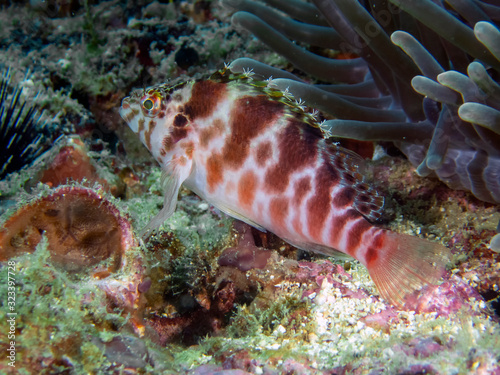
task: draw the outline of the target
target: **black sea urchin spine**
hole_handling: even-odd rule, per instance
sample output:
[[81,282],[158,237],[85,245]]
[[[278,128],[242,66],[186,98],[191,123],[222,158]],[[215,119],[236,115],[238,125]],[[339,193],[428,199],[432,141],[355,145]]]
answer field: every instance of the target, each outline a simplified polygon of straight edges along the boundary
[[10,73],[8,69],[0,78],[0,180],[4,179],[7,175],[20,169],[31,162],[42,153],[43,149],[41,142],[43,138],[41,131],[43,126],[40,122],[41,113],[38,112],[35,106],[27,106],[27,103],[21,99],[22,88],[16,87],[12,90],[10,84]]

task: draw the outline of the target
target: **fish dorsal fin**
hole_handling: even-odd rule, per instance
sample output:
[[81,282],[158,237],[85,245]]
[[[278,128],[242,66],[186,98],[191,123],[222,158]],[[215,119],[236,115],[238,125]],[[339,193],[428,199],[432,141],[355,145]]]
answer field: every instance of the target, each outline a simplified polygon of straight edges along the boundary
[[381,216],[384,203],[384,198],[372,187],[365,181],[365,161],[359,155],[352,151],[333,144],[325,144],[325,150],[329,161],[335,169],[339,171],[341,179],[340,183],[345,186],[353,188],[356,193],[352,204],[355,209],[366,218],[371,221],[377,221]]

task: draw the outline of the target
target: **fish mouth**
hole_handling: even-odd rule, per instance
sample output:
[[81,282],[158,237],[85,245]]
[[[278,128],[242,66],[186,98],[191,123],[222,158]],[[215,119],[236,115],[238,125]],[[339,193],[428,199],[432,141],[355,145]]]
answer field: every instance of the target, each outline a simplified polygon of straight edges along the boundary
[[137,99],[133,97],[129,96],[122,99],[121,105],[118,111],[121,117],[134,133],[137,133],[139,130],[139,126],[138,119],[141,117],[139,108],[137,108]]
[[125,107],[130,106],[130,96],[128,96],[123,98],[121,104],[121,108],[124,108],[124,105]]
[[129,111],[130,107],[130,97],[124,97],[122,100],[121,105],[119,109],[119,113],[122,118],[126,121],[126,116]]

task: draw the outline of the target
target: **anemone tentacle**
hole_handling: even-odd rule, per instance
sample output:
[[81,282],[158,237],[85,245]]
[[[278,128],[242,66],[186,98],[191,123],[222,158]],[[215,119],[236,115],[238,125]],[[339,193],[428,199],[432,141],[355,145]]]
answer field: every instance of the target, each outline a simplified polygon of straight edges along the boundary
[[[277,52],[283,54],[296,67],[308,74],[324,81],[320,84],[310,84],[291,74],[249,59],[239,59],[230,64],[230,69],[237,73],[249,68],[264,79],[272,76],[275,87],[286,89],[311,107],[319,109],[334,119],[323,122],[321,129],[328,135],[365,140],[392,141],[405,153],[421,176],[436,176],[453,188],[469,190],[478,198],[488,202],[500,203],[500,59],[500,7],[484,1],[447,1],[446,8],[441,2],[400,0],[383,1],[313,0],[316,10],[309,4],[295,0],[294,5],[308,14],[301,18],[289,8],[286,0],[268,0],[263,3],[250,0],[223,0],[224,4],[236,10],[233,19],[234,24],[248,30]],[[294,45],[293,59],[273,46],[271,39],[277,36],[288,45],[297,42],[357,54],[359,58],[342,61],[342,78],[327,71],[329,63],[303,48]],[[357,75],[362,67],[361,58],[368,70],[361,80]],[[310,62],[322,60],[322,69],[315,69]],[[325,32],[321,39],[319,35],[328,23],[333,31]],[[279,14],[276,23],[270,14]],[[272,33],[261,32],[272,28]]]

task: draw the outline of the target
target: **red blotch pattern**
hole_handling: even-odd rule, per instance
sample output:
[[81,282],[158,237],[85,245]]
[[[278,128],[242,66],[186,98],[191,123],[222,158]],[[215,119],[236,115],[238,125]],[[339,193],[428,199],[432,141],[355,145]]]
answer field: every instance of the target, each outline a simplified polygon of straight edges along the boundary
[[303,235],[302,227],[302,223],[299,215],[296,215],[293,220],[292,223],[293,228],[297,235],[302,237]]
[[173,125],[176,127],[183,127],[188,123],[188,119],[184,116],[181,114],[177,114],[174,118],[174,120]]
[[202,148],[206,148],[212,139],[223,134],[224,130],[224,125],[222,120],[220,119],[215,119],[212,126],[205,128],[201,129],[199,133],[199,139],[200,145]]
[[169,136],[167,136],[164,140],[164,146],[167,152],[172,150],[172,149],[176,143],[183,139],[187,137],[188,133],[187,129],[174,127],[171,131]]
[[148,124],[148,127],[144,134],[146,147],[150,150],[152,149],[151,146],[151,136],[154,129],[156,125],[156,123],[154,120],[150,120]]
[[271,217],[275,226],[283,228],[285,225],[285,220],[288,214],[289,207],[289,203],[288,199],[284,198],[275,198],[271,200],[269,208]]
[[372,244],[371,245],[367,250],[365,257],[367,267],[373,266],[373,265],[377,260],[379,251],[384,247],[385,239],[383,232],[382,232],[378,234],[377,234],[374,239]]
[[249,172],[244,173],[239,182],[238,187],[238,196],[239,202],[245,209],[249,210],[253,204],[257,187],[257,180],[255,174],[251,171],[247,171]]
[[331,173],[331,167],[327,164],[323,164],[317,171],[315,178],[315,194],[307,201],[308,217],[308,224],[309,234],[316,240],[321,243],[321,235],[323,231],[325,222],[331,210],[331,202],[332,198],[331,195],[333,187],[339,182],[335,175]]
[[266,96],[258,96],[254,97],[244,97],[236,100],[234,109],[230,112],[230,120],[231,134],[227,137],[221,152],[211,155],[207,160],[207,183],[210,192],[213,192],[217,185],[223,181],[223,173],[225,169],[236,169],[242,166],[249,154],[251,141],[276,120],[276,118],[282,115],[283,104],[267,100]]
[[193,120],[197,118],[205,118],[211,115],[216,108],[218,103],[225,97],[227,88],[226,89],[226,84],[214,82],[209,80],[197,81],[193,86],[190,100],[183,107],[182,111],[189,119]]
[[141,118],[140,120],[139,118],[138,125],[138,131],[139,133],[143,131],[145,126],[145,120]]
[[371,224],[363,218],[359,220],[350,228],[347,243],[347,248],[350,254],[355,254],[363,238],[364,233],[372,228]]
[[357,194],[355,190],[351,187],[345,187],[336,194],[333,200],[335,207],[342,208],[352,205]]
[[164,152],[168,152],[172,151],[173,147],[174,144],[172,139],[171,136],[167,136],[163,138],[163,149],[161,149],[166,151]]
[[181,148],[183,148],[185,152],[185,155],[191,160],[193,157],[194,146],[193,142],[188,142],[181,145]]
[[241,166],[249,154],[250,146],[250,142],[269,126],[275,122],[278,117],[282,116],[283,112],[283,104],[278,102],[270,101],[264,96],[256,96],[254,97],[243,97],[237,100],[234,108],[231,112],[230,117],[231,135],[226,141],[222,152],[224,160],[229,168],[237,168]]
[[216,154],[211,156],[207,159],[207,177],[208,191],[213,192],[217,186],[222,182],[223,178],[223,162],[220,155]]
[[[342,216],[335,217],[333,221],[331,230],[330,231],[330,244],[332,244],[332,247],[338,248],[338,244],[339,244],[345,227],[349,221],[359,219],[360,215],[356,210],[352,209],[348,209]],[[350,256],[351,254],[349,251],[348,253]]]
[[310,177],[303,177],[295,183],[294,188],[295,188],[294,193],[294,202],[298,205],[300,205],[305,196],[311,189],[311,184]]
[[279,193],[285,190],[289,183],[290,176],[304,167],[312,165],[316,161],[317,155],[317,149],[318,137],[310,131],[301,123],[294,119],[290,119],[288,126],[282,132],[278,137],[279,161],[272,167],[267,170],[266,175],[266,187],[270,192]]
[[255,159],[258,166],[263,167],[272,155],[272,147],[271,142],[267,141],[259,144],[256,150],[255,155]]

